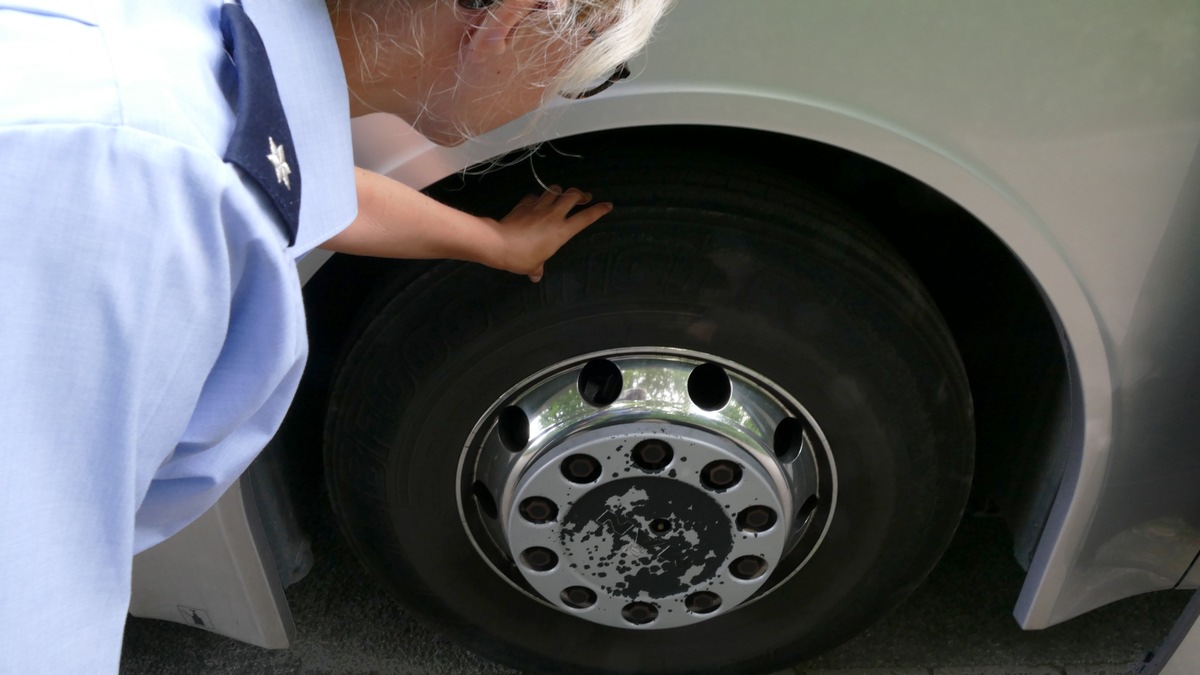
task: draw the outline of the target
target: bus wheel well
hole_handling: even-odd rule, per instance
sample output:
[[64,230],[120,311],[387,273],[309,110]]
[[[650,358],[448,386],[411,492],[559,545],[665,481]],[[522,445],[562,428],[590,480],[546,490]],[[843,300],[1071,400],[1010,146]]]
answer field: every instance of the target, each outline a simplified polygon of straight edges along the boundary
[[[427,190],[436,197],[464,191],[500,172],[525,172],[533,185],[554,183],[554,176],[538,174],[538,157],[557,152],[586,162],[589,153],[614,153],[625,147],[655,147],[668,154],[675,148],[700,146],[736,158],[751,158],[768,169],[816,188],[862,214],[901,252],[930,291],[951,330],[967,370],[976,416],[976,472],[972,503],[976,512],[994,512],[1004,517],[1013,532],[1016,558],[1026,567],[1031,560],[1062,474],[1069,403],[1066,348],[1053,313],[1023,265],[987,226],[944,195],[908,175],[869,158],[819,142],[746,129],[687,126],[665,126],[614,130],[561,139],[490,164],[489,168],[452,175]],[[322,435],[330,381],[344,344],[357,334],[358,317],[371,314],[364,300],[385,275],[396,284],[396,265],[407,268],[399,279],[416,279],[431,263],[334,256],[305,287],[310,339],[310,359],[298,397],[274,445],[288,447],[288,502],[319,504]],[[296,516],[309,523],[307,508],[298,508]]]

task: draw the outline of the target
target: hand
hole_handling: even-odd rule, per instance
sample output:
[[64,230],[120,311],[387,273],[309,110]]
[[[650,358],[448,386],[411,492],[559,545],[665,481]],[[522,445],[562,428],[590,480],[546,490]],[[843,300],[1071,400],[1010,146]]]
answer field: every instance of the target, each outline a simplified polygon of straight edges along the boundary
[[571,213],[573,209],[590,201],[591,197],[577,189],[565,190],[553,185],[544,195],[526,197],[503,219],[480,218],[443,204],[389,177],[362,169],[355,169],[359,213],[350,225],[321,245],[325,250],[356,255],[408,259],[452,259],[481,263],[491,267],[526,275],[535,282],[542,278],[545,261],[573,236],[612,210],[611,203],[599,204]]
[[544,262],[572,237],[614,209],[611,203],[600,203],[571,214],[573,208],[589,203],[592,196],[574,188],[563,191],[557,186],[551,186],[541,196],[529,195],[522,199],[507,216],[498,221],[488,220],[498,236],[499,244],[493,258],[488,264],[499,269],[526,275],[534,282],[539,282],[544,273]]

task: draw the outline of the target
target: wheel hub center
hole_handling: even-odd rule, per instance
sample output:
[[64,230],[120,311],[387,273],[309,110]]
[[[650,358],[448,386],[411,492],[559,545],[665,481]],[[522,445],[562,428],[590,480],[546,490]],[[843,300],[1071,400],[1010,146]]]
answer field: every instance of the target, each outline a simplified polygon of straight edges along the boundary
[[[567,437],[528,467],[516,484],[504,524],[511,554],[526,582],[546,599],[581,613],[593,621],[628,628],[667,628],[692,623],[742,603],[759,589],[781,557],[787,538],[789,505],[773,478],[752,453],[720,435],[683,425],[641,420],[604,426]],[[756,525],[745,522],[759,512],[770,516]]]
[[636,477],[611,481],[583,495],[567,513],[558,535],[561,549],[570,565],[608,594],[633,600],[639,598],[661,599],[680,594],[695,586],[711,583],[734,548],[731,519],[717,502],[698,488],[669,478]]

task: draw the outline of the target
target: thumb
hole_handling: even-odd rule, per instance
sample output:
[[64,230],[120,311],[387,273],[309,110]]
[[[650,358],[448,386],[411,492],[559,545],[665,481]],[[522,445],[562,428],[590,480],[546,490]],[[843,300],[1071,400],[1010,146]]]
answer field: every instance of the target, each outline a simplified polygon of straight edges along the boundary
[[536,271],[528,275],[528,278],[534,283],[540,282],[543,277],[544,273],[544,264],[538,267]]

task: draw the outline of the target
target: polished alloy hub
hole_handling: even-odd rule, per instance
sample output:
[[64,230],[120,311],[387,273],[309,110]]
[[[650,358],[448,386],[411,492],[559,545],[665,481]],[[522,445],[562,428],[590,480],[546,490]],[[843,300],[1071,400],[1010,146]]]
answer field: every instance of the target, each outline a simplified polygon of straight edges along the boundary
[[[657,616],[632,623],[666,628],[694,622],[695,617],[686,604],[694,593],[710,593],[732,608],[752,595],[766,578],[760,571],[743,574],[734,562],[743,559],[766,562],[779,559],[787,539],[786,517],[782,526],[755,531],[737,528],[738,515],[745,512],[784,513],[791,511],[791,496],[776,489],[770,475],[746,452],[721,436],[675,424],[643,422],[602,429],[580,432],[541,457],[519,481],[513,502],[536,499],[563,505],[559,519],[542,523],[525,517],[517,506],[504,520],[510,551],[518,557],[531,550],[554,550],[558,563],[545,569],[521,565],[526,581],[545,598],[558,598],[563,589],[575,587],[594,589],[598,600],[579,609],[586,618],[611,625],[627,626],[631,604],[652,607]],[[656,474],[641,467],[631,457],[630,448],[640,440],[668,445],[677,455]],[[748,467],[720,492],[704,484],[705,469],[720,464]],[[595,458],[598,470],[588,482],[576,482],[559,469],[580,457]]]
[[[767,591],[797,569],[818,545],[835,500],[835,470],[820,432],[798,403],[759,375],[709,356],[662,348],[604,353],[557,366],[532,377],[507,394],[475,428],[462,461],[463,519],[479,551],[514,585],[561,610],[596,623],[630,629],[660,629],[690,625],[729,612]],[[809,550],[796,551],[802,539]]]

